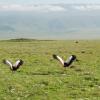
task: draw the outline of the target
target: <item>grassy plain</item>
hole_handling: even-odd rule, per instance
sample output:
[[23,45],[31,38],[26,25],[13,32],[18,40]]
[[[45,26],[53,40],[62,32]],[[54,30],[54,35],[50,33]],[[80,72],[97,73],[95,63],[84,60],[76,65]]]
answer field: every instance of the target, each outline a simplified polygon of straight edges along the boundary
[[[81,40],[77,43],[73,40],[64,41],[66,40],[61,41],[61,40],[57,41],[41,40],[12,40],[8,41],[0,41],[0,100],[100,100],[100,41],[98,40],[87,40],[83,41]],[[77,56],[78,62],[74,62],[70,68],[68,68],[64,69],[57,61],[52,58],[52,54],[57,54],[61,56],[65,59],[71,55],[74,54]],[[15,72],[10,72],[9,67],[3,64],[2,60],[6,58],[14,62],[18,59],[23,59],[24,61],[24,65],[19,69]]]

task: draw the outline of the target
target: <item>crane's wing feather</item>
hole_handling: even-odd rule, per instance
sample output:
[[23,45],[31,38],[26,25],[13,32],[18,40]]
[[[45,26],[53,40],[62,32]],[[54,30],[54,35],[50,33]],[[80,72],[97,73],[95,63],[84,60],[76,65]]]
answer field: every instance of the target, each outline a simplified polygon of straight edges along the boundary
[[76,56],[75,55],[71,55],[65,62],[66,66],[67,66],[71,65],[76,58]]
[[17,68],[22,65],[23,65],[23,61],[21,60],[17,60],[15,64],[13,66]]
[[64,60],[59,56],[54,54],[53,57],[53,58],[58,60],[63,66],[64,64]]
[[8,67],[9,65],[12,70],[12,64],[9,60],[5,60],[4,58],[3,63],[8,65]]

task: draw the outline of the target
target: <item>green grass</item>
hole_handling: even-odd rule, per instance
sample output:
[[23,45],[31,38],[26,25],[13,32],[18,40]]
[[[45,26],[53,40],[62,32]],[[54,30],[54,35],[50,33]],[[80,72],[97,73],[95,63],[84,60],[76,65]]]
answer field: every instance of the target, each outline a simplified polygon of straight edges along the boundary
[[[100,100],[100,41],[94,40],[86,41],[79,41],[79,43],[75,43],[75,41],[50,41],[36,40],[30,41],[26,40],[26,41],[22,39],[23,40],[20,40],[0,41],[0,59],[1,57],[0,66],[0,100]],[[73,63],[71,68],[68,68],[64,69],[57,61],[52,58],[52,54],[57,54],[61,56],[65,59],[71,55],[73,54],[77,55],[78,62]],[[14,62],[18,59],[20,59],[20,58],[24,60],[24,65],[19,69],[15,72],[10,72],[9,67],[3,64],[2,60],[6,58]]]

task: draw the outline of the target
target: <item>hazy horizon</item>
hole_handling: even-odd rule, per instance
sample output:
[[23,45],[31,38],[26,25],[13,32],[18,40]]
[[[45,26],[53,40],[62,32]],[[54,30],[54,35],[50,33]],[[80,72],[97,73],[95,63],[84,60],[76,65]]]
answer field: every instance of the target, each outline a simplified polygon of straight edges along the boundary
[[85,1],[79,0],[75,0],[77,1],[71,0],[61,0],[44,0],[40,1],[36,0],[28,0],[30,1],[24,0],[17,0],[19,1],[13,0],[8,1],[6,0],[0,0],[0,39],[22,38],[44,39],[100,39],[100,20],[99,22],[100,16],[100,1],[96,0],[95,1],[91,0],[90,1],[84,0]]

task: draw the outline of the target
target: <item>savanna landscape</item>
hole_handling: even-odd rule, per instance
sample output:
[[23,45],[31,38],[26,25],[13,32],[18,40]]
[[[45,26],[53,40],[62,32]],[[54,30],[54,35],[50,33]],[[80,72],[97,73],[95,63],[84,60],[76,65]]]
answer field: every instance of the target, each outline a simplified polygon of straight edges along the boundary
[[100,100],[100,0],[0,0],[0,100]]
[[[48,40],[38,40],[18,39],[6,40],[0,41],[0,93],[0,100],[100,100],[100,48],[100,40]],[[53,54],[57,54],[61,56],[66,60],[69,56],[73,54],[77,56],[77,61],[76,61],[69,67],[65,68],[61,66],[61,64],[52,57]],[[22,66],[16,71],[12,72],[7,65],[3,64],[2,59],[7,59],[13,62],[13,63],[18,59],[22,59],[24,62],[23,66]]]

